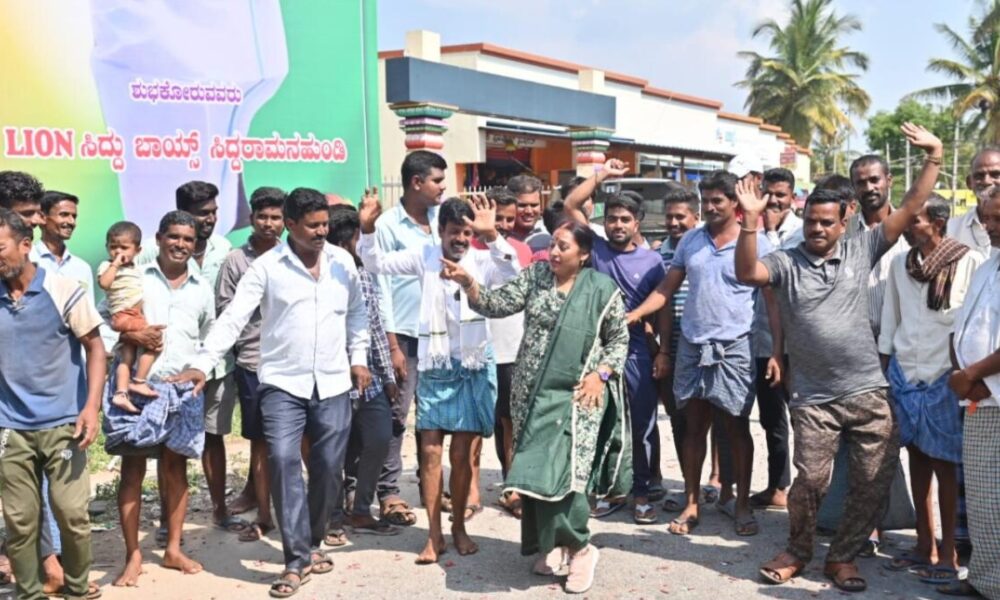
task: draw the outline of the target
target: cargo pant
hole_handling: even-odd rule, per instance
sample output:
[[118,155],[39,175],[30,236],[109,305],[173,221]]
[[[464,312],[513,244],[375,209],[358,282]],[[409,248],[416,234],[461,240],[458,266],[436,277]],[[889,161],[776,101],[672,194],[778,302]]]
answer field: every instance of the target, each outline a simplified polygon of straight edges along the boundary
[[90,489],[86,452],[79,448],[73,436],[75,427],[71,424],[38,431],[3,430],[0,436],[0,485],[2,490],[4,517],[8,535],[7,548],[16,581],[17,597],[23,600],[43,600],[39,549],[42,473],[48,477],[52,510],[62,538],[62,562],[65,574],[65,590],[68,597],[87,596],[89,573],[92,561],[90,523],[88,512]]
[[842,437],[849,451],[848,490],[843,514],[827,555],[827,562],[851,562],[861,549],[876,525],[884,508],[899,451],[898,431],[886,389],[880,389],[843,398],[819,405],[792,407],[790,411],[794,435],[794,463],[797,473],[788,496],[789,532],[788,552],[803,562],[812,560],[817,514],[829,485],[834,458]]

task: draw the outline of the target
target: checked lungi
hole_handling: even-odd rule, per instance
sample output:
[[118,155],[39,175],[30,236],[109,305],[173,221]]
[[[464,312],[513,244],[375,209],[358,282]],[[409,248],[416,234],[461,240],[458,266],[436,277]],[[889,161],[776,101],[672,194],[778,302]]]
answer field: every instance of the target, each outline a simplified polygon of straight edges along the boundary
[[1000,479],[1000,408],[984,406],[965,416],[963,453],[969,529],[973,550],[969,566],[968,582],[987,598],[1000,600],[1000,495],[996,484]]

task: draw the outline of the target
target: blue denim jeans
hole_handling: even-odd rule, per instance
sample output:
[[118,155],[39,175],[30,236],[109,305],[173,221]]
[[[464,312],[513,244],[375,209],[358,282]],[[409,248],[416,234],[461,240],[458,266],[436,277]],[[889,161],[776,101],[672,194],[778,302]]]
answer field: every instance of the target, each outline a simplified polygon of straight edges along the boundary
[[[298,398],[278,388],[264,385],[259,390],[263,429],[268,446],[268,462],[271,492],[282,540],[285,569],[302,570],[311,565],[311,552],[320,549],[334,500],[341,495],[341,478],[350,431],[352,407],[347,392],[330,398],[319,398],[315,389],[311,398]],[[301,444],[304,433],[310,439],[308,490],[301,470]]]

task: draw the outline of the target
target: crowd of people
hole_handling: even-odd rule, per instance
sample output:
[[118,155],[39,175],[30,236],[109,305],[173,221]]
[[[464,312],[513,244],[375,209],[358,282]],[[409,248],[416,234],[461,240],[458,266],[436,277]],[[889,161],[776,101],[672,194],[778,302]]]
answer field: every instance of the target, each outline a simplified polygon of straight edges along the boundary
[[[402,201],[384,213],[374,188],[357,205],[312,189],[258,188],[249,199],[251,235],[238,249],[215,231],[218,189],[208,182],[185,182],[153,236],[124,220],[106,231],[107,259],[95,271],[67,248],[85,203],[69,193],[48,191],[27,172],[0,171],[0,477],[9,567],[20,598],[100,596],[90,579],[87,449],[103,427],[106,452],[122,457],[118,502],[126,557],[114,585],[135,586],[141,577],[140,512],[147,459],[157,457],[160,525],[153,534],[164,550],[163,566],[194,575],[203,567],[181,549],[188,499],[187,460],[201,458],[215,526],[251,543],[279,530],[284,566],[269,595],[286,598],[335,565],[326,548],[344,546],[352,534],[395,535],[418,520],[400,492],[403,440],[414,405],[420,496],[428,517],[428,540],[414,562],[433,565],[448,547],[442,514],[450,512],[450,542],[462,556],[479,551],[466,526],[483,508],[479,467],[484,438],[493,437],[505,484],[498,504],[520,520],[522,555],[535,557],[532,573],[564,578],[567,593],[590,590],[600,558],[587,523],[630,506],[635,523],[654,524],[669,511],[668,534],[693,536],[709,502],[731,518],[737,536],[758,535],[755,509],[788,509],[786,549],[759,567],[761,580],[780,585],[800,574],[813,556],[817,531],[833,534],[823,572],[844,592],[867,589],[854,560],[876,551],[894,504],[909,505],[917,544],[884,564],[890,571],[908,571],[946,594],[1000,598],[1000,435],[1000,257],[1000,148],[982,148],[972,161],[968,183],[980,202],[962,217],[950,218],[950,202],[934,193],[942,157],[941,142],[921,126],[905,124],[901,132],[925,154],[923,168],[896,208],[890,203],[891,175],[883,158],[869,154],[816,184],[799,219],[791,208],[796,183],[792,172],[740,160],[699,180],[696,191],[678,183],[668,188],[664,241],[642,237],[643,197],[626,191],[604,197],[603,223],[592,222],[594,193],[606,179],[625,176],[630,165],[611,158],[592,177],[572,179],[546,206],[539,179],[523,174],[481,196],[445,199],[447,162],[438,154],[415,150],[404,159]],[[226,504],[226,445],[237,401],[251,453],[245,489]],[[685,490],[664,490],[658,414],[661,403],[669,417]],[[767,486],[751,491],[754,448],[749,419],[755,403],[766,438]],[[906,446],[913,505],[901,477],[900,446]],[[937,539],[932,480],[936,479],[941,538]],[[713,465],[707,486],[701,483],[707,457]],[[444,485],[445,446],[451,473]]]

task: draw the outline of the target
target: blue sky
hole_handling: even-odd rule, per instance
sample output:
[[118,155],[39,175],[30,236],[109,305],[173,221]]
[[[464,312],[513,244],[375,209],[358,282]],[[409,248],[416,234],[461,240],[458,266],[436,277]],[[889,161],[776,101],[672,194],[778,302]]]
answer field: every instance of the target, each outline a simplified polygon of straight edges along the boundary
[[[441,33],[443,45],[485,42],[646,78],[652,85],[722,101],[726,110],[742,113],[745,91],[732,85],[743,77],[747,63],[735,55],[743,49],[767,50],[761,41],[750,38],[754,25],[770,17],[781,23],[786,19],[788,0],[523,0],[380,0],[379,5],[379,49],[402,49],[406,30],[427,29]],[[892,110],[902,96],[913,90],[945,83],[944,79],[925,70],[929,57],[952,57],[951,49],[932,26],[941,21],[964,33],[968,15],[978,8],[977,0],[835,0],[836,11],[859,16],[865,28],[843,41],[871,58],[869,69],[859,80],[872,98],[871,114],[880,109]],[[865,120],[855,123],[859,134],[863,133]],[[863,144],[863,136],[856,135],[852,144]]]

